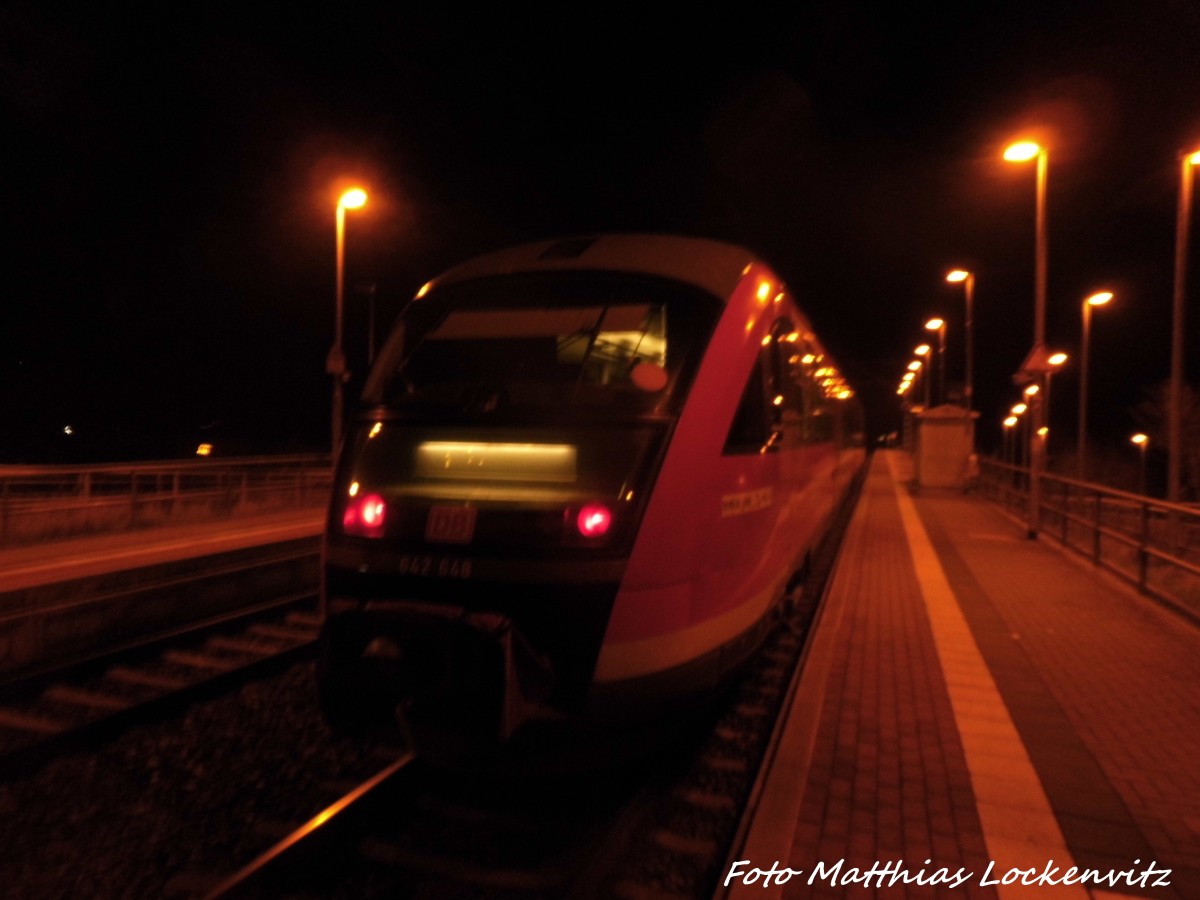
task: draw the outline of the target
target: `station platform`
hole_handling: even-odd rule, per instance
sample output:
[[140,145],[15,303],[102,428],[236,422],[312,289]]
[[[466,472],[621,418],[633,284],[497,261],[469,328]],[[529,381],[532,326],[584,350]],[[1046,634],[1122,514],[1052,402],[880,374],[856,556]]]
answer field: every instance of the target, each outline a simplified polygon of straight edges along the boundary
[[249,548],[257,546],[320,536],[326,510],[313,507],[128,531],[96,534],[18,546],[0,547],[0,595],[28,588]]
[[899,450],[875,453],[815,631],[804,671],[795,684],[779,741],[717,895],[733,899],[782,897],[1095,898],[1200,898],[1200,628],[1048,540],[1028,540],[1026,527],[983,500],[960,491],[911,490],[908,457]]

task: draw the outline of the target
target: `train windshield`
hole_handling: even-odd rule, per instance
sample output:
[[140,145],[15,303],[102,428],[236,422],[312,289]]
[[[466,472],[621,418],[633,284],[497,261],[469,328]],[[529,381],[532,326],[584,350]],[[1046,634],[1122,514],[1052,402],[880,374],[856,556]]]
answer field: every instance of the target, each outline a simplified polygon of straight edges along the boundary
[[450,414],[523,415],[551,410],[617,417],[675,410],[721,309],[716,299],[676,283],[641,277],[572,273],[488,278],[450,286],[413,302],[390,338],[363,394],[368,405]]

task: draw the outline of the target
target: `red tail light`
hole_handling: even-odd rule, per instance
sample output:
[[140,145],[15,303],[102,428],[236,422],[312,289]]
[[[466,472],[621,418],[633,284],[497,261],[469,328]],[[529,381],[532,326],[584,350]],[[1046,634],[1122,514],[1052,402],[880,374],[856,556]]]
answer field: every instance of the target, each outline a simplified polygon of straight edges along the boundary
[[360,497],[351,498],[346,507],[343,516],[343,530],[347,533],[370,537],[382,536],[386,517],[386,504],[382,497],[376,494],[367,494]]
[[613,516],[611,511],[606,507],[600,504],[588,504],[581,509],[575,521],[579,532],[584,538],[595,539],[604,536],[612,525]]

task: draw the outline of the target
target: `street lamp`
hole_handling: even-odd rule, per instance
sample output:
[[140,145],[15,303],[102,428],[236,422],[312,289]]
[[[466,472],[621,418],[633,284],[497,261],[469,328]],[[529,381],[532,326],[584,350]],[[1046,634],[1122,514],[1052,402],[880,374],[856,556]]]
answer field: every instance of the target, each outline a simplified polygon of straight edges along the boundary
[[965,333],[965,376],[964,397],[965,405],[968,410],[973,409],[973,359],[972,314],[973,305],[974,273],[963,270],[953,270],[946,275],[946,281],[952,283],[964,283],[964,288],[966,316],[964,325]]
[[[1046,149],[1031,141],[1022,141],[1010,145],[1004,150],[1003,157],[1008,162],[1025,162],[1036,159],[1036,208],[1035,281],[1034,354],[1038,353],[1044,344],[1045,334],[1047,252],[1046,245],[1046,190],[1048,159]],[[1040,475],[1045,462],[1043,441],[1031,438],[1030,491],[1028,537],[1036,539],[1039,529],[1041,496]],[[1044,404],[1036,402],[1033,406],[1034,426],[1033,431],[1040,431],[1044,424]]]
[[1013,437],[1015,433],[1013,430],[1019,421],[1017,415],[1010,415],[1003,420],[1004,432],[1004,446],[1003,459],[1006,464],[1015,464],[1015,454],[1013,451]]
[[348,377],[344,351],[344,266],[345,210],[362,208],[368,199],[365,191],[357,187],[346,190],[339,198],[336,209],[336,286],[335,339],[327,360],[326,369],[333,379],[332,422],[331,453],[335,462],[341,444],[343,421],[344,395],[344,384]]
[[1086,481],[1088,477],[1087,464],[1087,421],[1088,399],[1088,371],[1091,316],[1092,308],[1106,304],[1112,300],[1113,294],[1107,290],[1090,295],[1082,302],[1082,330],[1079,397],[1077,449],[1077,478]]
[[1175,504],[1180,500],[1181,435],[1184,335],[1184,298],[1193,179],[1191,170],[1200,165],[1200,150],[1189,154],[1181,154],[1180,171],[1180,184],[1177,217],[1172,313],[1172,331],[1168,410],[1168,445],[1167,500]]
[[935,317],[927,321],[924,327],[928,330],[938,332],[938,383],[937,400],[939,404],[945,402],[945,334],[946,324],[943,319]]
[[931,352],[931,347],[927,344],[922,344],[914,349],[914,354],[923,359],[924,365],[921,371],[921,377],[924,382],[924,404],[925,408],[929,408],[931,403],[931,391],[929,373],[928,357]]
[[1149,441],[1148,436],[1142,433],[1138,433],[1131,436],[1130,441],[1139,448],[1140,456],[1139,494],[1146,496],[1146,476],[1145,459],[1146,451]]

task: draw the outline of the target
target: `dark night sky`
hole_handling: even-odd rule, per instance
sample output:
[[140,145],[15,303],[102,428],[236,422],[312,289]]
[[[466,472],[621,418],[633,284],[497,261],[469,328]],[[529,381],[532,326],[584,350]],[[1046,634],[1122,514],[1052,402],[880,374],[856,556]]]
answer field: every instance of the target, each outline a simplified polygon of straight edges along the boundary
[[[1010,377],[1032,342],[1034,169],[1000,161],[1007,140],[1037,131],[1050,146],[1048,342],[1076,351],[1080,300],[1096,287],[1110,286],[1118,302],[1095,315],[1092,347],[1096,440],[1120,441],[1136,425],[1128,409],[1167,374],[1178,151],[1200,144],[1200,1],[1104,0],[1089,3],[961,3],[949,14],[932,4],[802,3],[763,18],[742,4],[694,21],[695,13],[631,18],[628,11],[590,9],[421,12],[417,4],[231,16],[209,6],[134,20],[40,3],[0,4],[0,101],[4,124],[4,296],[0,343],[0,462],[162,458],[186,455],[207,438],[224,454],[326,449],[330,389],[323,362],[332,337],[334,270],[333,202],[340,179],[359,178],[372,193],[368,209],[351,215],[347,236],[351,367],[363,371],[367,299],[353,285],[375,283],[379,318],[388,322],[418,286],[451,263],[515,241],[602,230],[664,231],[725,237],[756,249],[778,268],[885,427],[884,409],[930,314],[949,318],[950,377],[961,371],[962,294],[941,279],[955,265],[976,270],[976,385],[983,443],[994,442],[1001,410],[1015,399]],[[1071,431],[1077,380],[1067,372],[1055,384],[1064,433]],[[1197,320],[1198,255],[1192,252],[1191,318]]]

